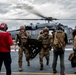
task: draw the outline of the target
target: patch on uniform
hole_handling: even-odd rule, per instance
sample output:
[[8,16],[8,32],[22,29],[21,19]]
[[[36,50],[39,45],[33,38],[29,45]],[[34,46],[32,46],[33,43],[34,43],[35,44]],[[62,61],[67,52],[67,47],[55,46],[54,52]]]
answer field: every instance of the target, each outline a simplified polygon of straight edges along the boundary
[[35,58],[40,51],[42,46],[42,42],[39,41],[35,39],[28,39],[27,44],[26,42],[25,47],[29,50],[30,58],[31,59]]
[[20,37],[23,39],[27,39],[27,37],[25,36]]

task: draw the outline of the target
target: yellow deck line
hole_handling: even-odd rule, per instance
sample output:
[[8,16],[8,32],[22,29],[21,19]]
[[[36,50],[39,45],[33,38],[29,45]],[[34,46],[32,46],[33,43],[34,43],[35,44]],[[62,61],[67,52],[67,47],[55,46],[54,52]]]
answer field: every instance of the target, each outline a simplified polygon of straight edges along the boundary
[[[59,75],[59,73],[55,74],[46,72],[12,72],[12,74],[37,74],[41,75],[39,74],[44,75],[42,74],[47,75]],[[0,72],[0,74],[5,74],[7,72]],[[76,75],[76,74],[64,74],[67,75]]]

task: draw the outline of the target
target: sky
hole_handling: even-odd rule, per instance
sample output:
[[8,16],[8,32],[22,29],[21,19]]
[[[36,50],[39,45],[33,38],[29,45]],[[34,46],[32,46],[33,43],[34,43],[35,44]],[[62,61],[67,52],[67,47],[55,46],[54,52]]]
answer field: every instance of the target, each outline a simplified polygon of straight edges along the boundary
[[[0,0],[0,23],[4,22],[8,24],[9,30],[13,30],[17,29],[22,25],[30,25],[30,23],[34,23],[35,24],[39,22],[42,23],[46,23],[43,21],[38,21],[40,20],[36,21],[32,21],[34,20],[29,21],[29,20],[28,21],[24,20],[4,20],[9,18],[13,19],[17,18],[19,19],[31,19],[31,18],[35,19],[39,19],[43,18],[39,16],[36,14],[40,14],[46,17],[53,17],[59,19],[76,19],[76,0],[63,0],[65,1],[61,0]],[[61,24],[66,25],[72,28],[74,28],[76,25],[76,20],[57,20],[53,22],[63,23]]]

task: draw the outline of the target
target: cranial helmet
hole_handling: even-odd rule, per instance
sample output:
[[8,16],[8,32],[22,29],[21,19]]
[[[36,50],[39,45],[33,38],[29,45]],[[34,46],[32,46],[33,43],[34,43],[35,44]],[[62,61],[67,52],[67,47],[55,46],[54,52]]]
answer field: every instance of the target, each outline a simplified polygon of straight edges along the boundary
[[0,29],[3,30],[7,30],[8,28],[7,24],[5,23],[1,23],[0,25]]

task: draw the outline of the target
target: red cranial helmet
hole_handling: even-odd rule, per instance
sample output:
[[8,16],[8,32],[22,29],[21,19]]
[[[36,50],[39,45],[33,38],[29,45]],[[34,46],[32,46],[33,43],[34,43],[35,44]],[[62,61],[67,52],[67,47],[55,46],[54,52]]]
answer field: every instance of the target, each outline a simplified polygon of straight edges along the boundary
[[1,23],[0,25],[0,29],[3,30],[7,30],[8,28],[7,24],[5,23]]

